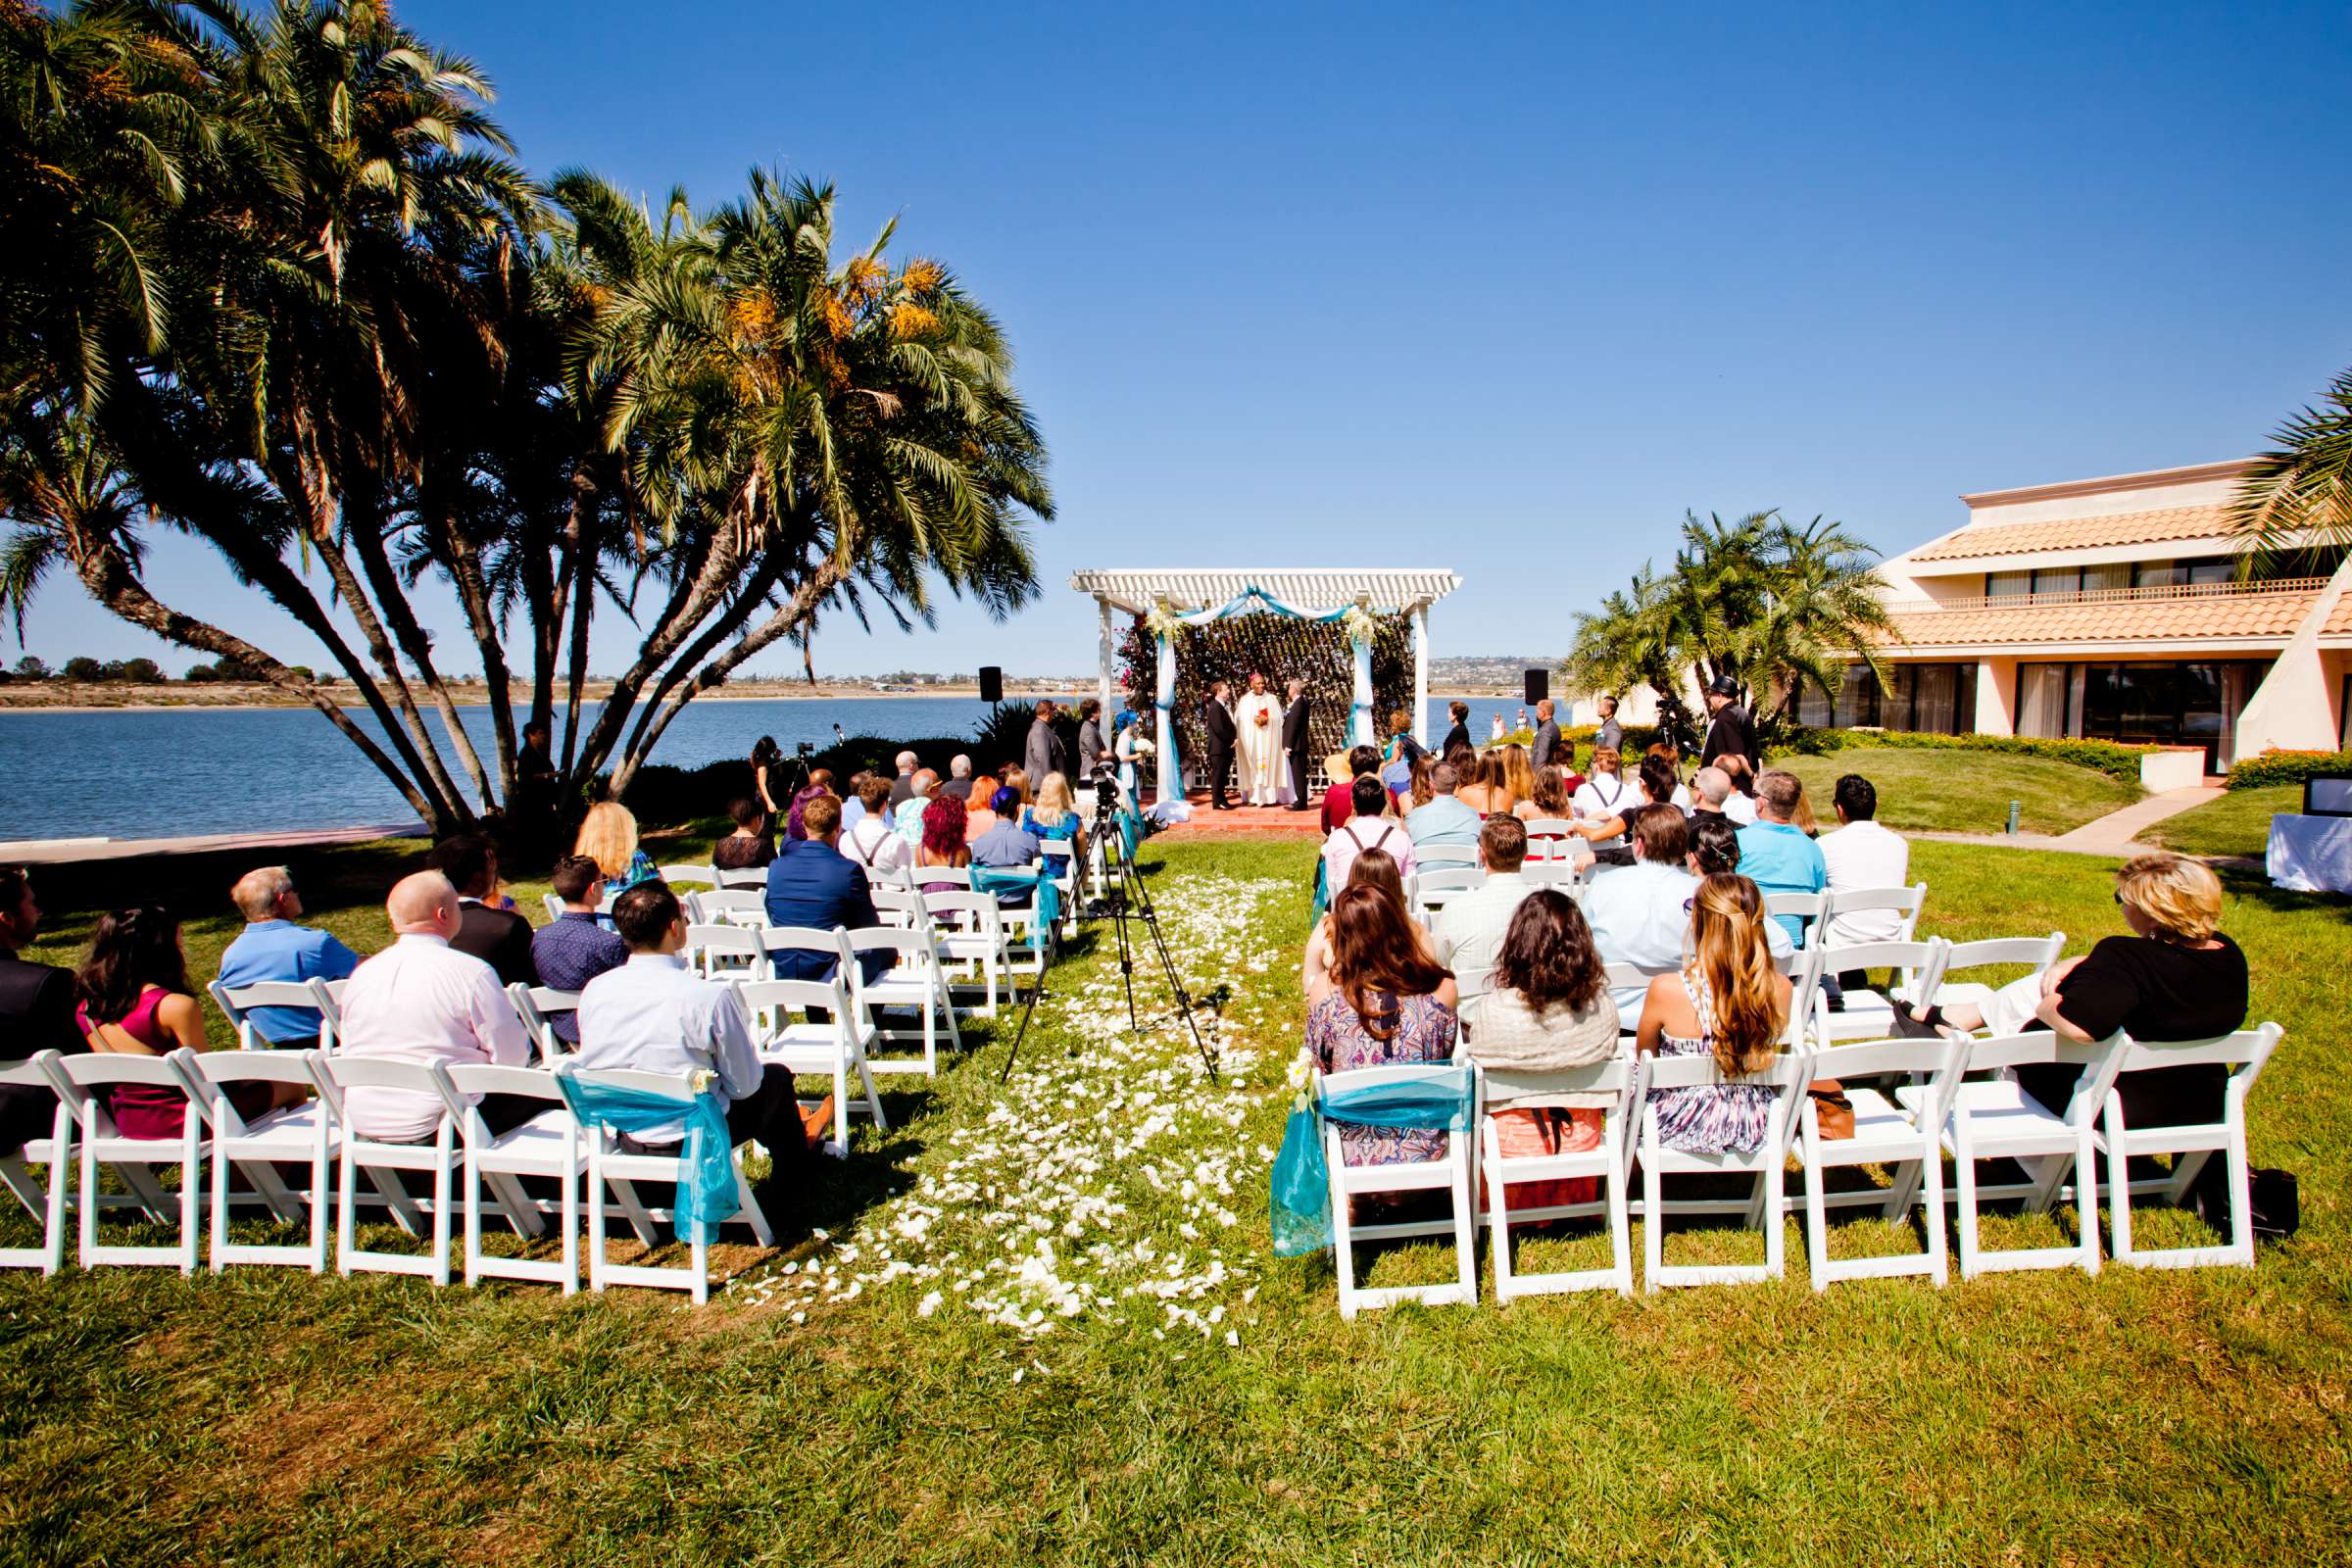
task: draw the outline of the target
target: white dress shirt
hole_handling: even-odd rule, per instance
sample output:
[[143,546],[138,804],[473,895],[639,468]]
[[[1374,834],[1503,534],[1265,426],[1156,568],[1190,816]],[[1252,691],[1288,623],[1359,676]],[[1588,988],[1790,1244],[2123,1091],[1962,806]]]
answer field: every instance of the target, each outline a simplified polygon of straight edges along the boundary
[[1431,932],[1437,961],[1455,972],[1492,968],[1519,906],[1534,889],[1520,872],[1492,872],[1480,888],[1448,895]]
[[[633,953],[624,964],[594,977],[580,993],[578,1066],[591,1070],[632,1070],[673,1075],[712,1069],[721,1102],[748,1097],[759,1090],[764,1071],[752,1041],[743,1004],[732,987],[701,979],[677,956]],[[683,1137],[682,1122],[635,1134],[644,1143],[671,1143]]]
[[[1826,868],[1829,890],[1837,892],[1900,888],[1908,885],[1908,844],[1902,837],[1872,820],[1862,820],[1825,834],[1817,841]],[[1863,910],[1835,917],[1824,937],[1829,944],[1847,944],[1900,940],[1902,916],[1895,910]]]
[[1399,876],[1410,876],[1414,867],[1413,842],[1405,826],[1400,822],[1377,816],[1358,816],[1331,832],[1322,852],[1325,863],[1327,896],[1335,902],[1339,891],[1347,886],[1355,858],[1364,850],[1379,849],[1396,861]]
[[[362,962],[349,980],[342,1002],[338,1048],[341,1054],[421,1063],[523,1065],[531,1058],[531,1046],[514,1006],[488,963],[451,949],[443,938],[427,934],[402,934],[392,947]],[[346,1113],[353,1127],[366,1139],[415,1141],[433,1136],[445,1109],[439,1097],[405,1090],[355,1087],[346,1094]]]
[[1742,827],[1752,825],[1757,819],[1756,806],[1752,798],[1735,790],[1728,795],[1723,808],[1724,813],[1737,825]]
[[911,860],[912,852],[909,844],[895,831],[891,816],[887,813],[868,812],[852,828],[844,832],[838,842],[839,853],[872,872],[887,873],[895,880]]
[[1602,818],[1620,814],[1647,803],[1639,781],[1619,775],[1597,775],[1587,779],[1572,796],[1572,808],[1581,818]]
[[[1684,868],[1639,859],[1634,865],[1600,868],[1582,902],[1601,961],[1633,964],[1647,976],[1679,971],[1683,960],[1698,878]],[[1646,992],[1646,985],[1613,992],[1623,1029],[1637,1027]],[[1776,921],[1763,922],[1769,950],[1775,960],[1787,959],[1794,947]]]

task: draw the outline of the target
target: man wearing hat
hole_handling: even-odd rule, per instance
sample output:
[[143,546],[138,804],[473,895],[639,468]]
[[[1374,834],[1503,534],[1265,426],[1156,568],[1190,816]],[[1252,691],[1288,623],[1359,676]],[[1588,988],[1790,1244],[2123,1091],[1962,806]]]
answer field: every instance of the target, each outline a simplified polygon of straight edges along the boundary
[[1739,684],[1729,676],[1717,676],[1709,686],[1705,698],[1711,715],[1700,759],[1700,766],[1716,765],[1724,756],[1739,756],[1745,761],[1751,774],[1761,766],[1750,717],[1738,702]]

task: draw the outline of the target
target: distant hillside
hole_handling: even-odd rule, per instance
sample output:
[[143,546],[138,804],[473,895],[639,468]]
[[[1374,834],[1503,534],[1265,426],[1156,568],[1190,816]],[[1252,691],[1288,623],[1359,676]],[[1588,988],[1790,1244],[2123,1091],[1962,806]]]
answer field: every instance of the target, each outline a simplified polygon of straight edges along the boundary
[[1557,656],[1527,655],[1523,656],[1452,656],[1432,658],[1430,665],[1430,678],[1433,686],[1494,687],[1518,688],[1525,670],[1533,668],[1556,669]]

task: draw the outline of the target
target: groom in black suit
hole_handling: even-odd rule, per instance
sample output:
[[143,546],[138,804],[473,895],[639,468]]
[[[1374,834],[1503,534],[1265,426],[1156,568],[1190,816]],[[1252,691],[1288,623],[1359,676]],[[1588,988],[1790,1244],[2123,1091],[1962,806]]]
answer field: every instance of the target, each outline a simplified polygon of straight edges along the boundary
[[1311,805],[1308,795],[1310,709],[1303,680],[1293,678],[1287,686],[1288,704],[1282,716],[1282,739],[1288,757],[1293,798],[1290,809],[1299,811],[1309,809]]
[[1220,810],[1231,808],[1226,797],[1226,782],[1230,773],[1237,735],[1236,721],[1229,704],[1230,689],[1226,681],[1213,684],[1209,697],[1201,706],[1201,717],[1206,733],[1206,771],[1213,808]]

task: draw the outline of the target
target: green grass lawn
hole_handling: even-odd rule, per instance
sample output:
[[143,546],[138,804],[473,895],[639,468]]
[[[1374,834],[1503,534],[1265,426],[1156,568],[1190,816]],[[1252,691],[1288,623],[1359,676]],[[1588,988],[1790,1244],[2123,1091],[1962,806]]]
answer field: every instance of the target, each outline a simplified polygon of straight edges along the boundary
[[2091,769],[2043,758],[1996,754],[1886,748],[1853,748],[1832,756],[1783,756],[1770,764],[1798,774],[1825,828],[1836,823],[1831,793],[1838,776],[1851,772],[1869,778],[1879,792],[1879,819],[1893,828],[1998,834],[2005,831],[2009,803],[2020,802],[2022,831],[2038,834],[2060,834],[2143,798],[2139,786]]
[[[702,1310],[643,1290],[597,1296],[250,1269],[186,1282],[161,1270],[0,1276],[0,1562],[495,1561],[868,1563],[2296,1562],[2340,1559],[2352,1514],[2352,1278],[2342,971],[2352,909],[2231,876],[2228,927],[2254,959],[2256,1011],[2288,1031],[2252,1102],[2254,1158],[2301,1176],[2305,1229],[2248,1270],[2009,1274],[1965,1285],[1873,1281],[1812,1293],[1792,1223],[1788,1280],[1623,1301],[1601,1295],[1338,1317],[1329,1263],[1268,1255],[1264,1153],[1279,1138],[1301,1009],[1295,982],[1311,845],[1170,845],[1150,882],[1190,983],[1210,1003],[1224,1081],[1203,1082],[1149,958],[1136,973],[1145,1027],[1134,1029],[1096,930],[1061,967],[1005,1085],[1007,1022],[969,1030],[976,1052],[933,1081],[887,1080],[891,1132],[868,1130],[805,1195],[807,1232],[780,1258],[725,1247],[733,1286]],[[1924,929],[1956,937],[2064,929],[2075,952],[2116,927],[2107,867],[2088,858],[1921,842],[1912,863],[1932,887]],[[373,848],[310,856],[300,870],[318,901],[371,899],[403,852]],[[1676,1233],[1679,1256],[1756,1257],[1757,1238],[1728,1229]],[[1444,1254],[1412,1246],[1374,1258],[1374,1283],[1438,1276]],[[1839,1253],[1908,1246],[1907,1231],[1862,1218],[1838,1226]],[[2065,1237],[2062,1217],[1993,1221],[1996,1245]],[[1522,1244],[1523,1263],[1593,1255],[1584,1235]],[[348,906],[327,918],[363,942],[381,915]],[[2151,1242],[2197,1232],[2185,1215],[2147,1215]],[[0,1244],[30,1238],[12,1212]]]
[[2136,836],[2140,841],[2198,856],[2237,856],[2259,860],[2266,855],[2271,819],[2274,814],[2299,812],[2302,803],[2302,785],[2294,784],[2228,791],[2220,798],[2151,825]]

